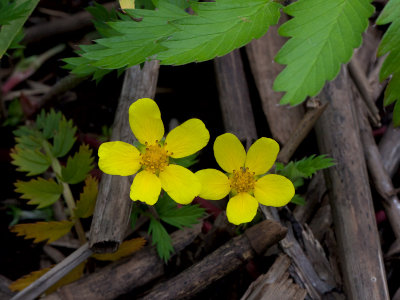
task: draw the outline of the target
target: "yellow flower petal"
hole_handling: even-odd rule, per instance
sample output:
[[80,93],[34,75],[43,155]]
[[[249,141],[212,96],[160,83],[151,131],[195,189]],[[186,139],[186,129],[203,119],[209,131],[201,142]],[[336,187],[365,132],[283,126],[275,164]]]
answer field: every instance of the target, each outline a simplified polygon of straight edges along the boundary
[[240,193],[230,199],[228,203],[226,211],[227,215],[228,221],[236,225],[238,225],[242,223],[246,223],[252,221],[256,214],[258,206],[257,200],[248,193]]
[[214,155],[218,164],[219,164],[222,169],[229,173],[233,173],[233,170],[237,170],[244,166],[246,158],[246,153],[244,148],[242,144],[236,136],[230,133],[226,133],[217,137],[214,143]]
[[294,187],[291,181],[283,176],[274,174],[270,174],[261,178],[255,183],[255,187],[254,194],[257,201],[264,205],[270,206],[279,207],[283,206],[290,202],[293,197],[295,193]]
[[189,204],[199,193],[201,189],[201,185],[199,181],[195,175],[190,171],[182,166],[170,164],[159,175],[162,187],[169,195],[174,201],[180,204]]
[[136,175],[131,186],[130,194],[130,198],[135,201],[139,200],[148,204],[149,205],[154,205],[157,201],[161,191],[161,183],[158,177],[154,173],[143,170]]
[[121,9],[134,9],[135,7],[135,0],[119,0],[119,2]]
[[220,171],[213,169],[205,169],[199,171],[195,173],[196,177],[198,178],[202,186],[199,196],[205,199],[212,200],[218,200],[224,198],[229,193],[230,189],[230,183],[228,178],[225,174]]
[[98,166],[105,174],[125,176],[131,175],[137,172],[141,168],[140,161],[140,153],[134,146],[124,142],[118,141],[114,141],[112,142],[108,142],[101,144],[98,151],[99,161]]
[[129,111],[129,121],[131,129],[133,133],[140,143],[145,144],[146,141],[150,145],[155,144],[156,140],[160,141],[164,134],[164,127],[163,123],[161,119],[161,114],[159,109],[155,101],[151,99],[147,98],[143,98],[136,101],[130,106]]
[[204,124],[201,120],[197,119],[190,119],[173,129],[167,136],[165,141],[166,143],[166,150],[173,153],[171,157],[175,158],[179,158],[188,156],[200,150],[207,145],[210,137],[209,133]]
[[263,137],[259,139],[249,148],[245,164],[245,167],[248,167],[251,172],[255,172],[255,175],[265,174],[273,165],[277,157],[279,150],[279,144],[275,140],[268,138]]

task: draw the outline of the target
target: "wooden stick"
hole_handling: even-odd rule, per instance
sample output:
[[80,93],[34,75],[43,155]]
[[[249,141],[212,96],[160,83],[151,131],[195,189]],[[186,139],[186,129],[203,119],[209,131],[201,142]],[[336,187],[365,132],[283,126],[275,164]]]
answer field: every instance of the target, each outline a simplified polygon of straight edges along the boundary
[[225,128],[226,130],[235,134],[241,141],[245,141],[247,149],[251,145],[253,141],[257,139],[257,135],[254,118],[249,95],[247,83],[239,50],[235,50],[226,55],[215,59],[214,63],[216,74],[220,101]]
[[378,147],[375,142],[372,132],[371,126],[370,126],[362,109],[359,109],[358,113],[358,117],[361,137],[364,148],[364,152],[371,177],[378,192],[384,199],[383,203],[385,210],[393,231],[397,239],[400,239],[400,202],[397,196],[390,177],[388,173],[384,168]]
[[390,125],[380,141],[379,146],[380,155],[381,155],[384,168],[388,173],[390,177],[393,177],[396,172],[400,166],[400,128],[395,128],[391,125]]
[[[99,188],[99,194],[97,200],[91,227],[89,241],[90,248],[95,252],[100,253],[116,251],[123,239],[129,222],[132,202],[129,196],[129,190],[134,176],[124,177],[103,174]],[[153,98],[155,94],[159,65],[158,61],[145,62],[143,69],[139,66],[135,66],[127,70],[125,77],[113,127],[111,140],[116,141],[123,141],[132,144],[134,140],[134,136],[130,128],[128,114],[129,107],[133,101],[146,97]]]
[[[135,253],[131,257],[123,259],[111,264],[97,272],[91,274],[77,281],[63,287],[54,293],[44,298],[47,300],[69,300],[94,299],[99,300],[114,299],[121,295],[141,286],[164,274],[164,270],[165,264],[159,257],[154,246],[148,246]],[[195,238],[200,234],[202,224],[199,223],[190,228],[179,230],[171,234],[172,244],[176,253],[177,253],[192,243]]]
[[266,300],[300,300],[305,299],[307,292],[289,279],[289,274],[288,269],[291,263],[290,258],[285,255],[280,255],[266,274],[259,276],[249,287],[240,300],[257,300],[261,299]]
[[379,238],[377,229],[366,167],[354,109],[353,99],[349,83],[349,78],[345,67],[335,80],[327,84],[319,96],[322,102],[330,102],[329,106],[317,123],[317,137],[321,153],[329,154],[338,164],[325,170],[335,229],[346,295],[350,299],[389,299],[384,267]]
[[[273,137],[281,144],[285,145],[297,127],[304,114],[302,106],[291,107],[278,105],[283,94],[282,92],[275,92],[272,87],[275,79],[279,73],[283,70],[284,66],[274,62],[274,57],[287,39],[277,34],[277,25],[270,28],[266,34],[259,39],[253,41],[246,46],[247,54],[249,58],[250,65],[255,81],[262,102],[262,106],[267,119]],[[283,23],[289,18],[282,13],[279,24]]]
[[192,296],[204,289],[213,282],[233,271],[247,260],[258,254],[264,253],[266,249],[274,244],[284,237],[287,230],[278,223],[273,221],[266,220],[246,230],[244,234],[233,239],[219,248],[199,262],[168,281],[157,285],[146,295],[142,299],[155,299],[159,300],[166,299],[180,299]]
[[93,252],[88,248],[88,244],[85,244],[62,261],[45,274],[23,290],[10,299],[13,300],[31,300],[35,299],[67,274],[77,266],[91,256]]
[[277,160],[285,164],[287,164],[294,153],[298,147],[301,143],[306,137],[313,128],[316,122],[322,114],[326,108],[328,104],[326,102],[324,105],[318,106],[315,108],[309,109],[295,129],[288,140],[279,153]]
[[0,275],[0,299],[8,300],[9,299],[14,295],[14,291],[13,293],[9,288],[9,286],[12,282],[11,280],[2,275]]

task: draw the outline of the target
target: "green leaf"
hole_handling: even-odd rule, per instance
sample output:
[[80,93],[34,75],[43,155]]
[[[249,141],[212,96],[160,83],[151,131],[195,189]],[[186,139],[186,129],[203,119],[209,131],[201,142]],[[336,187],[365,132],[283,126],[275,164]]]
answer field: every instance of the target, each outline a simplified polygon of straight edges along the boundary
[[3,124],[3,126],[15,126],[21,122],[24,116],[20,103],[18,99],[14,99],[16,100],[11,101],[8,107],[7,112],[8,112],[7,117]]
[[76,139],[75,137],[76,129],[71,120],[68,121],[63,117],[59,123],[58,130],[54,133],[52,152],[55,157],[62,157],[66,155],[71,149]]
[[78,218],[87,218],[91,216],[92,216],[94,210],[98,192],[98,182],[94,177],[90,176],[88,176],[85,181],[85,185],[83,191],[84,192],[80,194],[80,198],[76,205],[76,207],[74,212],[74,216]]
[[[18,34],[31,13],[39,2],[39,0],[16,0],[13,5],[15,5],[18,9],[17,16],[13,16],[11,20],[5,21],[9,24],[0,27],[0,60],[4,54],[7,50]],[[0,11],[0,21],[3,17],[7,20],[6,16],[11,14],[8,7],[6,10],[4,5]],[[3,24],[6,22],[0,22]],[[1,2],[4,3],[4,1]]]
[[385,91],[384,104],[388,105],[397,101],[394,108],[393,115],[393,124],[396,126],[400,126],[400,51],[400,0],[390,0],[386,5],[384,9],[381,13],[376,22],[378,25],[391,24],[385,33],[381,41],[377,55],[381,56],[387,53],[389,53],[382,66],[380,73],[380,79],[382,80],[392,75],[389,83]]
[[295,194],[293,198],[292,197],[291,202],[297,205],[304,206],[306,203],[304,198],[298,194]]
[[203,217],[205,213],[205,210],[197,205],[188,205],[182,206],[178,208],[175,202],[169,197],[167,193],[164,194],[157,202],[155,206],[161,220],[167,223],[180,229],[184,227],[188,227],[199,222],[199,219]]
[[22,148],[17,145],[11,152],[10,156],[12,157],[12,164],[18,166],[17,171],[28,172],[28,176],[38,175],[44,172],[48,169],[51,164],[51,159],[38,150],[33,150],[25,148]]
[[319,170],[331,167],[335,164],[332,158],[326,157],[326,155],[322,155],[318,156],[313,155],[305,158],[299,161],[293,161],[289,162],[286,166],[280,163],[276,163],[276,173],[282,175],[290,179],[296,188],[301,187],[304,183],[304,179],[310,178],[314,174]]
[[49,113],[46,113],[43,109],[38,115],[36,119],[36,125],[37,129],[41,130],[43,134],[43,136],[47,139],[53,138],[55,134],[59,127],[59,125],[62,119],[62,115],[60,111],[56,113],[52,108]]
[[158,221],[152,217],[150,220],[149,229],[149,231],[148,231],[152,238],[152,245],[156,245],[157,252],[160,258],[167,262],[169,259],[174,250],[172,245],[172,241],[171,238],[166,230],[162,224]]
[[170,158],[170,163],[176,164],[182,166],[186,168],[188,168],[192,166],[198,162],[198,153],[195,153],[186,157],[180,158]]
[[16,1],[2,0],[0,2],[0,29],[2,25],[7,25],[12,21],[19,18],[23,17],[25,14],[29,13],[29,6],[26,5],[26,3],[17,3]]
[[39,177],[38,179],[33,179],[27,182],[21,181],[17,181],[15,184],[16,188],[15,192],[22,193],[21,199],[29,199],[28,204],[34,205],[38,205],[37,209],[49,206],[56,202],[60,197],[63,192],[63,187],[52,179],[48,180]]
[[48,244],[60,238],[68,233],[71,229],[74,223],[70,221],[52,221],[50,222],[40,222],[28,224],[20,224],[16,225],[11,228],[11,232],[17,233],[17,236],[24,236],[25,239],[34,239],[33,243],[38,243],[42,241],[47,241]]
[[87,176],[89,172],[93,169],[93,162],[94,158],[92,156],[92,151],[88,145],[81,145],[78,152],[72,157],[69,157],[67,161],[66,167],[62,167],[61,176],[62,180],[67,183],[71,184],[75,184],[80,182],[84,180]]
[[353,54],[353,50],[361,45],[362,39],[362,34],[368,26],[368,20],[375,8],[370,4],[371,0],[299,0],[283,9],[289,15],[294,17],[281,26],[278,31],[280,35],[291,38],[280,50],[275,58],[276,62],[288,66],[279,74],[274,83],[274,90],[287,92],[281,100],[281,104],[298,104],[304,101],[307,96],[314,96],[318,94],[327,80],[331,80],[336,77],[342,64],[348,62]]

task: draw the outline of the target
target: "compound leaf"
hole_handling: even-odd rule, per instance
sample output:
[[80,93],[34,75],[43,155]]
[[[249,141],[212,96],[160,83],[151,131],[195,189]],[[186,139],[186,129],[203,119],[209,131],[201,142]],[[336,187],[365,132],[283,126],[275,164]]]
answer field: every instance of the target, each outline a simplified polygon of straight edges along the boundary
[[52,152],[55,157],[63,157],[69,152],[73,145],[76,139],[75,137],[76,129],[71,120],[68,121],[63,117],[59,123],[58,128],[55,133],[53,139],[53,143]]
[[17,181],[15,184],[16,188],[15,192],[22,193],[21,199],[29,199],[28,204],[34,205],[38,205],[38,208],[41,208],[49,206],[56,202],[60,197],[63,192],[63,187],[52,179],[48,180],[39,177],[38,179],[33,179],[27,182],[21,181]]
[[166,262],[168,261],[170,257],[172,252],[174,251],[171,238],[168,233],[164,227],[160,222],[153,218],[151,218],[150,221],[149,227],[149,231],[148,231],[152,238],[152,245],[156,245],[157,252],[160,258],[164,260]]
[[349,61],[355,48],[360,47],[362,40],[362,34],[368,26],[368,19],[372,14],[374,9],[369,0],[300,0],[284,8],[287,14],[294,17],[279,28],[279,34],[286,37],[291,37],[280,50],[275,58],[278,63],[288,66],[279,74],[274,83],[274,90],[286,92],[281,100],[281,104],[298,104],[304,101],[307,96],[314,96],[318,94],[327,80],[331,80],[336,77],[342,64]]
[[17,170],[23,172],[28,172],[28,176],[38,175],[46,171],[51,164],[51,159],[37,149],[34,150],[26,148],[22,148],[17,145],[12,150],[10,155],[12,158],[12,164],[18,166]]
[[54,135],[58,129],[62,118],[62,116],[61,112],[56,112],[52,109],[47,113],[43,110],[41,110],[40,114],[37,116],[36,121],[36,125],[37,129],[41,130],[44,137],[44,138],[49,139],[54,137]]
[[94,158],[92,156],[92,151],[88,145],[81,145],[78,152],[74,154],[74,156],[68,158],[67,162],[66,167],[62,167],[61,176],[63,181],[70,184],[75,184],[80,182],[84,180],[87,176],[89,172],[93,167],[93,162]]
[[85,181],[85,185],[83,191],[84,192],[80,194],[80,198],[76,205],[75,211],[74,212],[74,216],[78,218],[86,218],[90,217],[93,213],[97,197],[98,191],[98,182],[94,177],[90,176],[88,176]]
[[38,243],[47,240],[47,244],[53,242],[65,235],[70,231],[73,225],[73,222],[68,221],[60,221],[40,222],[28,224],[20,224],[13,226],[10,230],[15,233],[17,233],[17,236],[24,236],[25,239],[34,239],[33,243]]
[[145,245],[146,241],[145,239],[140,237],[141,238],[136,238],[126,241],[122,243],[117,251],[113,253],[99,254],[95,254],[91,256],[95,258],[95,259],[103,261],[115,261],[121,258],[128,256],[137,251],[141,249]]

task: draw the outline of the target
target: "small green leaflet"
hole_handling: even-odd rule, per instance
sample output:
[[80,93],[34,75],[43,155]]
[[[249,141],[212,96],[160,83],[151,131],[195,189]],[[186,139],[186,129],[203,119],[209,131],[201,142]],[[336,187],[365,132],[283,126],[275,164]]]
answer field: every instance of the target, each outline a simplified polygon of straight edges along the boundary
[[0,29],[2,25],[7,25],[12,21],[19,18],[24,17],[28,12],[29,14],[29,5],[26,5],[26,3],[17,3],[16,1],[4,0],[0,0]]
[[306,203],[304,198],[298,194],[295,194],[293,198],[292,198],[290,202],[291,202],[297,205],[304,206],[305,204]]
[[66,166],[62,167],[61,176],[63,181],[70,184],[75,184],[80,182],[84,180],[87,176],[90,170],[93,169],[93,162],[94,158],[92,156],[92,151],[88,145],[81,145],[78,152],[72,157],[68,158]]
[[178,208],[175,202],[169,197],[167,193],[164,193],[162,197],[158,200],[155,206],[161,220],[167,223],[180,229],[184,227],[188,227],[199,222],[199,219],[203,217],[205,212],[203,208],[201,208],[197,205],[188,205],[182,206]]
[[[15,3],[15,7],[21,8],[21,11],[18,11],[18,16],[12,19],[13,20],[8,20],[8,24],[0,27],[0,60],[4,54],[13,42],[15,38],[20,32],[24,24],[36,6],[39,2],[39,0],[17,0],[12,3]],[[0,13],[0,19],[2,20],[3,14],[9,16],[10,12],[7,8],[6,12],[2,6]],[[4,0],[0,3],[5,4]]]
[[170,163],[176,164],[182,166],[186,168],[188,168],[192,166],[198,162],[198,153],[195,153],[186,157],[180,158],[170,158]]
[[380,44],[378,54],[380,56],[389,53],[382,66],[380,73],[380,81],[392,75],[389,83],[385,91],[385,97],[384,102],[385,106],[392,104],[397,100],[394,108],[393,117],[393,124],[396,126],[400,126],[400,0],[390,0],[386,5],[376,22],[378,25],[391,24],[385,33]]
[[150,219],[149,229],[148,231],[152,238],[152,245],[156,245],[157,252],[160,258],[167,262],[169,259],[174,250],[172,245],[172,241],[171,238],[166,230],[162,224],[158,221],[152,217]]
[[17,144],[16,147],[12,150],[10,155],[13,159],[11,163],[18,166],[17,170],[23,172],[28,172],[27,175],[30,176],[41,174],[47,170],[51,164],[51,160],[44,154],[38,150],[33,150],[19,147]]
[[331,80],[336,77],[342,64],[348,62],[353,54],[353,50],[361,45],[362,39],[362,34],[368,26],[368,19],[374,11],[374,7],[370,4],[371,0],[299,0],[284,8],[285,13],[293,17],[279,28],[279,34],[286,37],[291,37],[280,50],[275,58],[276,62],[288,66],[279,74],[274,83],[274,90],[287,92],[281,100],[281,104],[298,104],[304,101],[307,96],[314,96],[318,94],[327,80]]
[[283,175],[292,181],[296,189],[304,184],[304,179],[309,178],[319,170],[331,167],[335,164],[332,158],[327,157],[324,155],[317,156],[313,155],[305,158],[299,161],[294,161],[289,162],[286,166],[280,163],[276,163],[276,170],[277,174]]
[[77,218],[86,218],[90,217],[93,213],[97,197],[98,191],[98,181],[94,178],[92,176],[88,176],[85,181],[85,185],[83,191],[84,192],[80,194],[80,198],[76,205],[76,207],[74,211],[74,216]]
[[76,129],[71,120],[67,121],[64,116],[59,123],[58,129],[56,131],[54,135],[53,141],[52,154],[56,157],[62,157],[66,155],[71,149],[76,139],[75,137]]
[[52,179],[48,180],[39,177],[38,179],[33,179],[27,182],[21,181],[17,181],[15,184],[16,188],[15,192],[22,193],[21,199],[29,199],[28,204],[37,205],[39,206],[36,208],[41,208],[49,206],[56,202],[60,197],[63,191],[63,187]]
[[49,139],[54,137],[54,135],[58,129],[62,116],[61,112],[57,112],[57,113],[52,109],[51,108],[50,112],[46,113],[45,110],[41,110],[36,119],[36,125],[37,129],[41,130],[44,137],[44,138]]

